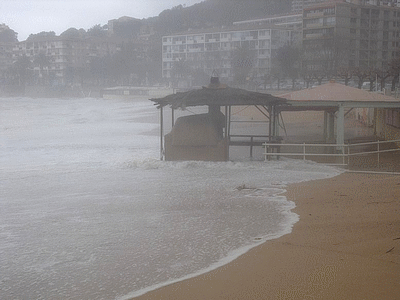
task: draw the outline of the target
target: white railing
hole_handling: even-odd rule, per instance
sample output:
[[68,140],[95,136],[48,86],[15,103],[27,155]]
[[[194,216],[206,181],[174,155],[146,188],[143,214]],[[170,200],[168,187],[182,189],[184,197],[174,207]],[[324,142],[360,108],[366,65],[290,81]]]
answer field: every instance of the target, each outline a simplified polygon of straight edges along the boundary
[[[391,143],[397,144],[400,143],[400,139],[396,139],[398,140],[381,141],[362,143],[347,144],[348,149],[348,153],[347,155],[349,159],[352,156],[360,155],[373,154],[377,154],[377,159],[379,165],[380,162],[380,155],[381,153],[394,152],[400,151],[400,149],[397,145],[395,148],[389,149],[382,149],[382,146]],[[377,149],[372,151],[354,152],[350,153],[350,148],[353,147],[353,148],[363,146],[363,147],[367,146],[371,146],[372,145],[376,145],[377,147],[376,146]]]
[[[377,154],[378,165],[380,162],[380,154],[383,153],[400,151],[400,148],[396,146],[395,148],[389,149],[382,149],[382,146],[389,143],[400,143],[400,139],[397,140],[381,141],[361,143],[347,144],[340,145],[336,144],[311,144],[301,143],[303,144],[295,143],[291,144],[273,143],[264,143],[263,146],[265,148],[264,155],[265,162],[274,156],[278,158],[281,156],[300,157],[304,160],[308,157],[333,157],[340,158],[341,162],[330,164],[335,165],[348,166],[350,161],[350,157],[355,156],[373,154]],[[376,150],[362,151],[355,152],[354,148],[372,146],[376,144]],[[293,152],[281,152],[282,147],[291,147]],[[319,151],[310,151],[310,148],[319,149]],[[295,152],[293,148],[299,148],[299,151]],[[320,151],[324,149],[332,149],[329,151]],[[273,148],[278,151],[273,152]],[[331,152],[329,153],[320,153],[322,152]]]

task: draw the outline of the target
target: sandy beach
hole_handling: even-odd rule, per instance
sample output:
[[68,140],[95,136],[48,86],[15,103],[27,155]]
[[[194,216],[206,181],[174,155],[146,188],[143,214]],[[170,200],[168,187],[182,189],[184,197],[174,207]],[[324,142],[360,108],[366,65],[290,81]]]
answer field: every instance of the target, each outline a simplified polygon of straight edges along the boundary
[[295,211],[300,217],[300,221],[294,225],[292,233],[254,248],[231,263],[206,274],[168,286],[134,299],[296,299],[400,299],[400,176],[352,173],[344,173],[334,178],[294,184],[288,187],[286,197],[296,203]]

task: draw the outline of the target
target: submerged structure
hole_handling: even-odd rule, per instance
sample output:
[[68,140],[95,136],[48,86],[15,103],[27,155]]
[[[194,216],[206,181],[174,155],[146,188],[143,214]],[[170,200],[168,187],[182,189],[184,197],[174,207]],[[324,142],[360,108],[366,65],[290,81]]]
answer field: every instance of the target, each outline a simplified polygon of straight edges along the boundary
[[[162,98],[151,99],[160,110],[160,127],[161,159],[172,160],[189,160],[222,161],[229,160],[229,145],[254,146],[259,146],[266,142],[277,142],[277,115],[278,111],[277,107],[286,104],[285,99],[267,94],[249,91],[243,89],[233,88],[220,83],[218,77],[213,76],[209,86],[185,92],[176,93]],[[265,136],[238,136],[247,139],[233,141],[230,133],[231,121],[231,106],[251,106],[256,106],[269,120],[269,125]],[[185,109],[192,106],[208,106],[208,113],[181,117],[175,121],[174,110],[179,109]],[[166,134],[164,143],[164,107],[170,107],[172,116],[172,129],[170,133]],[[262,137],[262,140],[255,140]]]

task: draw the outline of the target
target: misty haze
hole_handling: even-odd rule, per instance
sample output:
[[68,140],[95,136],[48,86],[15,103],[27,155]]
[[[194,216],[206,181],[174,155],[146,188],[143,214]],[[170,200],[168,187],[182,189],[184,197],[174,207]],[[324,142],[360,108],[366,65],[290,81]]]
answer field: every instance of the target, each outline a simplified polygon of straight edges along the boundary
[[[59,2],[33,1],[42,12],[32,9],[33,2],[0,3],[0,187],[0,299],[303,299],[308,297],[322,299],[395,299],[399,291],[399,193],[398,189],[400,129],[399,75],[400,71],[400,0],[259,0],[151,1],[146,5],[138,1],[119,1],[114,4],[71,1],[71,6]],[[14,23],[20,13],[27,19]],[[86,17],[86,23],[70,24]],[[82,28],[90,19],[96,23]]]

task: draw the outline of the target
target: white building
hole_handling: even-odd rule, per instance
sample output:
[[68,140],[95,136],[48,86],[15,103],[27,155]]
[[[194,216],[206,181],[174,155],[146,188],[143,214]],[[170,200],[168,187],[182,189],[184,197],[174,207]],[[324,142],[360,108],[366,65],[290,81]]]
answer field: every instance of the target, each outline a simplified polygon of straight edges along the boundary
[[[34,78],[42,78],[46,77],[46,80],[53,85],[64,85],[73,83],[73,74],[78,74],[83,71],[88,69],[92,57],[103,57],[109,54],[114,54],[117,49],[115,44],[98,38],[76,39],[55,36],[53,37],[41,37],[16,43],[13,48],[13,62],[17,61],[19,57],[24,56],[28,57],[33,63]],[[48,63],[41,66],[35,63],[35,58],[40,54],[44,54]]]
[[233,25],[250,25],[269,26],[273,25],[282,27],[296,30],[300,30],[302,27],[302,17],[303,17],[302,13],[291,13],[293,14],[275,15],[260,19],[249,20],[234,22]]
[[300,13],[304,10],[303,9],[316,4],[330,1],[332,0],[292,0],[292,12],[295,13]]
[[178,62],[184,62],[191,71],[201,70],[206,74],[210,76],[214,70],[218,73],[220,78],[227,82],[233,81],[233,68],[232,61],[235,49],[246,48],[252,60],[252,65],[251,78],[259,78],[269,73],[272,65],[272,59],[276,51],[283,46],[289,44],[293,43],[297,36],[298,32],[289,28],[267,25],[252,25],[243,26],[234,26],[230,28],[223,28],[200,31],[191,31],[177,35],[169,36],[164,36],[162,42],[162,72],[163,78],[169,79],[173,77],[173,71],[174,65]]

